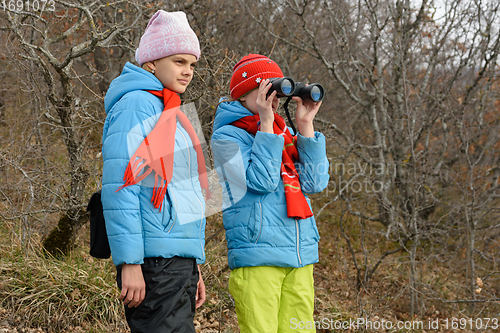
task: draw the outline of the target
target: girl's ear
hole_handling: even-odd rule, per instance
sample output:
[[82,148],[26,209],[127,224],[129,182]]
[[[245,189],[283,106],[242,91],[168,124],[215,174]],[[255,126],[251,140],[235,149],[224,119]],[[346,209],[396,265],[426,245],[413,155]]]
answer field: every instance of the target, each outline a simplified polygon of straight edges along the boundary
[[150,61],[144,64],[149,68],[150,71],[154,71],[156,66],[155,61]]

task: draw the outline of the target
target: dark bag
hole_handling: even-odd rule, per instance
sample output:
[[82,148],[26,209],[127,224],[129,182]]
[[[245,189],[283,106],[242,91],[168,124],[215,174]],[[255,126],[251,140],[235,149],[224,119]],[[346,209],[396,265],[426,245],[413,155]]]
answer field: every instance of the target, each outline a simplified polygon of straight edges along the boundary
[[101,189],[92,195],[90,199],[86,210],[90,212],[90,255],[96,258],[101,259],[106,259],[110,257],[111,253],[107,235],[103,213],[103,208],[101,200]]

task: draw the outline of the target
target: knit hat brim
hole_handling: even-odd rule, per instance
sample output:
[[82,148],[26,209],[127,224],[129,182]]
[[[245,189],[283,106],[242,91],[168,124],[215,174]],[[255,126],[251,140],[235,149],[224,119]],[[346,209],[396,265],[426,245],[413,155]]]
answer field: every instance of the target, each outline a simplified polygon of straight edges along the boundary
[[284,76],[279,66],[272,60],[265,56],[254,54],[250,54],[242,58],[235,66],[234,66],[230,84],[230,94],[233,99],[237,100],[252,90],[257,88],[262,80],[273,78],[279,78]]

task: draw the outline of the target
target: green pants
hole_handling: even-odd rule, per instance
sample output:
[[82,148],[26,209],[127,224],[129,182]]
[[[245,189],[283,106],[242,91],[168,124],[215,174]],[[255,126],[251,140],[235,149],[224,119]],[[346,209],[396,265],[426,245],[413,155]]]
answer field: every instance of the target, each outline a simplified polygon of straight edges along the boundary
[[241,333],[254,333],[315,332],[313,315],[314,307],[314,295],[313,264],[300,268],[292,268],[261,266],[257,267],[244,267],[235,269],[231,271],[229,282],[229,289],[235,300],[237,317]]

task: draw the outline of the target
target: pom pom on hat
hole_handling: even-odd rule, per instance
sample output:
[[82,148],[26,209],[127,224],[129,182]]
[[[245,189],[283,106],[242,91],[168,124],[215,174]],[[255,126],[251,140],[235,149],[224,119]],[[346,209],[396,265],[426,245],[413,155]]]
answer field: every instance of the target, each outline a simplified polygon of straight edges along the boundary
[[262,80],[272,78],[279,78],[284,76],[279,66],[272,60],[265,56],[254,54],[250,54],[242,58],[242,59],[234,66],[230,84],[230,94],[233,99],[237,100],[242,96],[254,89],[257,88]]
[[171,55],[180,54],[193,54],[198,60],[201,53],[198,39],[196,35],[189,25],[187,18],[184,12],[167,12],[163,10],[158,10],[150,20],[142,37],[135,55],[136,61],[141,65],[149,61],[157,60]]

